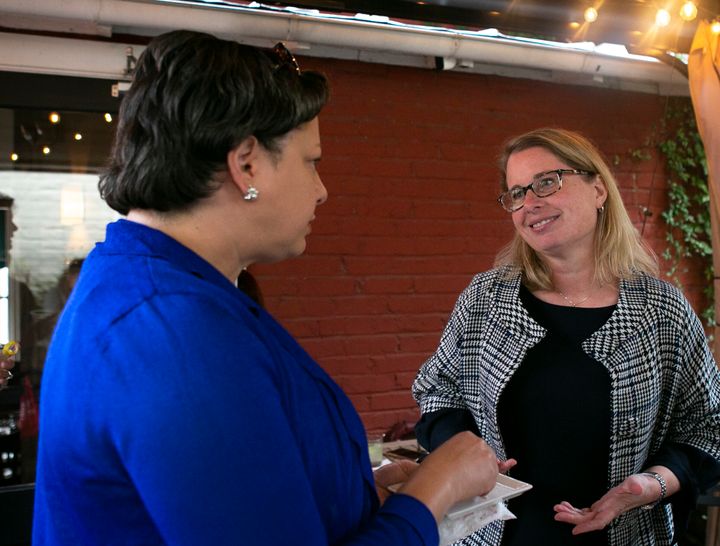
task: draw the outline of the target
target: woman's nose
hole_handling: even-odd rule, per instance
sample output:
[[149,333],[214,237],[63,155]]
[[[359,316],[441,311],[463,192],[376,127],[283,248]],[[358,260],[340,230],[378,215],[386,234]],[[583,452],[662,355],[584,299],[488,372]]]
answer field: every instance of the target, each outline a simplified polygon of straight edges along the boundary
[[327,201],[328,196],[328,192],[319,175],[318,175],[317,179],[320,189],[320,194],[317,200],[318,205],[322,204]]
[[532,207],[538,205],[541,199],[534,193],[532,189],[530,189],[525,193],[524,203],[524,207]]

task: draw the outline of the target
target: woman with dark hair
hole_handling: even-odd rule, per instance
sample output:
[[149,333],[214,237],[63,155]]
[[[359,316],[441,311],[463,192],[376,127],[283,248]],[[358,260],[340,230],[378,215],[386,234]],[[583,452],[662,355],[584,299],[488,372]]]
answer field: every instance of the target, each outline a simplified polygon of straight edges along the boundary
[[[499,465],[486,443],[470,433],[459,434],[421,464],[389,465],[372,474],[362,422],[343,392],[264,309],[234,286],[242,269],[254,263],[282,260],[303,253],[316,209],[328,194],[315,168],[321,156],[317,117],[329,96],[324,76],[302,70],[281,43],[269,52],[193,32],[177,31],[153,39],[138,61],[131,88],[123,100],[116,142],[109,169],[100,179],[100,192],[110,206],[128,217],[108,226],[106,239],[90,253],[56,329],[43,375],[39,453],[33,540],[34,544],[313,545],[426,545],[438,543],[437,523],[454,502],[489,491],[495,483]],[[390,495],[385,486],[402,483],[398,493]]]
[[514,238],[498,255],[495,269],[477,275],[459,298],[436,352],[422,367],[412,388],[423,414],[417,428],[419,441],[432,451],[457,432],[470,429],[488,441],[500,458],[508,456],[518,460],[512,475],[533,485],[533,489],[508,505],[518,519],[490,524],[462,543],[467,545],[638,546],[673,546],[699,493],[720,480],[720,377],[700,322],[685,298],[675,287],[657,278],[657,263],[628,218],[616,181],[598,150],[582,134],[545,127],[507,141],[500,161],[502,193],[497,201],[511,215]]

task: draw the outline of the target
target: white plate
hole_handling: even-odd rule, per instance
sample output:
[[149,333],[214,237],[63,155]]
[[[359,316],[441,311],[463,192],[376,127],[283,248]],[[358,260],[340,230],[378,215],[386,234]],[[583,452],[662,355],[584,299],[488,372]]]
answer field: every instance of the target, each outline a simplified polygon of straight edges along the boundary
[[506,501],[519,495],[532,488],[530,484],[499,474],[497,480],[495,487],[487,494],[483,496],[478,496],[456,504],[451,507],[446,516],[449,518],[457,518],[471,511],[484,507],[494,505],[501,501]]

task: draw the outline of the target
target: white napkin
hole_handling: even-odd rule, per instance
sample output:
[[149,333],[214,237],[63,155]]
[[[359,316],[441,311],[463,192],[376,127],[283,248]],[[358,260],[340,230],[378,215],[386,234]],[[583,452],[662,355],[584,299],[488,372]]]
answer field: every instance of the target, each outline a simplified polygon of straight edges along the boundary
[[445,517],[439,526],[440,546],[447,546],[469,535],[493,521],[516,519],[516,516],[509,510],[504,502],[500,501],[494,504],[481,506],[476,509],[455,517]]

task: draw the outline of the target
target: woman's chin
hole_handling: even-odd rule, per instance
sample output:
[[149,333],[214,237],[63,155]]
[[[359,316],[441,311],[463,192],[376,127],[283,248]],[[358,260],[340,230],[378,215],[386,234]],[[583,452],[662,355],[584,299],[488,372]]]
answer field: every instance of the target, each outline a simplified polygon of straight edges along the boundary
[[288,245],[284,248],[280,249],[276,252],[266,256],[263,262],[268,263],[275,263],[298,257],[304,253],[307,247],[307,241],[303,238],[294,244]]

